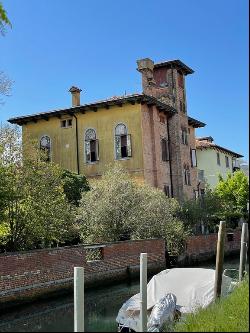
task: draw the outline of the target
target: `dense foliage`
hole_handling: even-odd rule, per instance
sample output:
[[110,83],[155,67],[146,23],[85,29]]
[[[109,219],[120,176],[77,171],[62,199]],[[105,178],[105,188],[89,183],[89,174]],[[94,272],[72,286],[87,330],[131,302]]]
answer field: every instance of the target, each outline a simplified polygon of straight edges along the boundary
[[178,216],[183,222],[186,228],[189,228],[192,232],[196,234],[212,232],[216,232],[216,227],[220,220],[219,213],[221,209],[221,204],[219,199],[217,195],[211,190],[207,187],[205,194],[196,199],[190,199],[183,202],[179,211]]
[[154,188],[144,185],[139,185],[121,168],[118,166],[105,173],[101,179],[93,183],[90,191],[84,193],[78,209],[78,220],[81,226],[81,235],[83,242],[91,243],[94,242],[105,242],[116,241],[126,239],[138,239],[159,237],[166,239],[168,250],[173,254],[179,253],[182,248],[186,235],[183,224],[176,217],[179,206],[176,200],[167,198],[163,192]]
[[68,172],[63,172],[58,165],[51,163],[44,162],[43,153],[32,143],[25,147],[25,158],[22,160],[21,135],[18,128],[7,125],[0,128],[0,244],[2,249],[11,251],[18,250],[54,246],[65,242],[75,238],[78,231],[74,223],[75,219],[75,207],[69,203],[80,195],[80,189],[87,185],[86,180],[82,177],[78,178]]
[[228,174],[226,179],[220,178],[218,183],[215,189],[215,193],[218,197],[221,203],[221,214],[226,220],[230,220],[230,218],[234,217],[238,218],[247,216],[247,203],[249,200],[249,184],[247,176],[245,175],[243,171],[239,170],[232,174]]
[[78,206],[83,192],[90,190],[90,188],[86,178],[84,175],[79,175],[75,173],[73,173],[65,169],[62,173],[63,184],[64,192],[69,203]]

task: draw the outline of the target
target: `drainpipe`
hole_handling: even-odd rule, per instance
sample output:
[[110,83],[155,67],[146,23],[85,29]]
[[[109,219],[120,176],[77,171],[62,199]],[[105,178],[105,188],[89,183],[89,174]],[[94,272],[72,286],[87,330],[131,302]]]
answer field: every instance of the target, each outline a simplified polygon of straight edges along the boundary
[[78,175],[80,174],[79,159],[79,151],[78,136],[78,119],[75,115],[74,113],[73,116],[75,118],[76,122],[76,148],[77,164],[77,171]]
[[169,163],[170,175],[171,191],[171,195],[172,199],[174,197],[173,194],[173,186],[172,171],[171,155],[170,143],[170,139],[169,128],[168,118],[167,120],[167,126],[168,142],[169,158]]

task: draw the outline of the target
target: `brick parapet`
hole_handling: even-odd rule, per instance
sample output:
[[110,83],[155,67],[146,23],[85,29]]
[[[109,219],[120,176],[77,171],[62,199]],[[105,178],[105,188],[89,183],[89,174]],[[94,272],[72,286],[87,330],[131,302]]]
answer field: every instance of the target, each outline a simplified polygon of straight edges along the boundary
[[[149,267],[160,270],[165,267],[165,240],[151,239],[151,240],[129,241],[95,245],[91,247],[82,245],[78,246],[38,250],[15,253],[0,254],[0,304],[8,301],[19,300],[26,297],[35,297],[44,293],[51,292],[65,288],[72,288],[74,267],[80,266],[85,268],[86,286],[102,284],[127,277],[127,267],[139,267],[139,257],[141,252],[147,252]],[[87,251],[92,248],[97,251],[101,251],[101,258],[98,260],[87,261]]]

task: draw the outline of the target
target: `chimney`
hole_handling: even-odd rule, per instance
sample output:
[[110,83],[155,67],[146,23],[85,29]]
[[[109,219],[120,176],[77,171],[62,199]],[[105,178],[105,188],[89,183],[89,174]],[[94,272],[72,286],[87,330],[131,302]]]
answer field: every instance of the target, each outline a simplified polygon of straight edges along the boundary
[[147,92],[147,91],[151,89],[151,87],[155,85],[155,81],[153,75],[154,66],[154,62],[149,58],[145,58],[143,59],[137,60],[137,69],[142,75],[142,84],[143,90],[146,94]]
[[72,106],[80,106],[80,93],[82,90],[77,87],[73,86],[69,89],[69,91],[72,95]]

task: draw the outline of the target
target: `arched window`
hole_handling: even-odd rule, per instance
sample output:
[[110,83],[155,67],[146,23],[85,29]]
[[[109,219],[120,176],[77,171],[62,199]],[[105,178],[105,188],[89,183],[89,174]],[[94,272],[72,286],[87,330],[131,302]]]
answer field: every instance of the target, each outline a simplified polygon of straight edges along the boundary
[[184,165],[184,184],[187,185],[191,185],[191,182],[190,169],[189,165],[185,164]]
[[123,124],[118,124],[115,129],[115,149],[116,159],[120,159],[127,158],[132,156],[131,137],[131,136],[132,135],[128,134],[127,127]]
[[51,160],[51,140],[49,136],[42,136],[40,140],[40,148],[43,153],[42,159],[47,162],[50,162]]
[[182,127],[181,130],[181,140],[182,144],[188,145],[188,132],[186,128]]
[[85,133],[85,157],[86,163],[88,163],[95,162],[99,160],[99,143],[97,139],[96,138],[96,131],[93,129],[87,129]]

